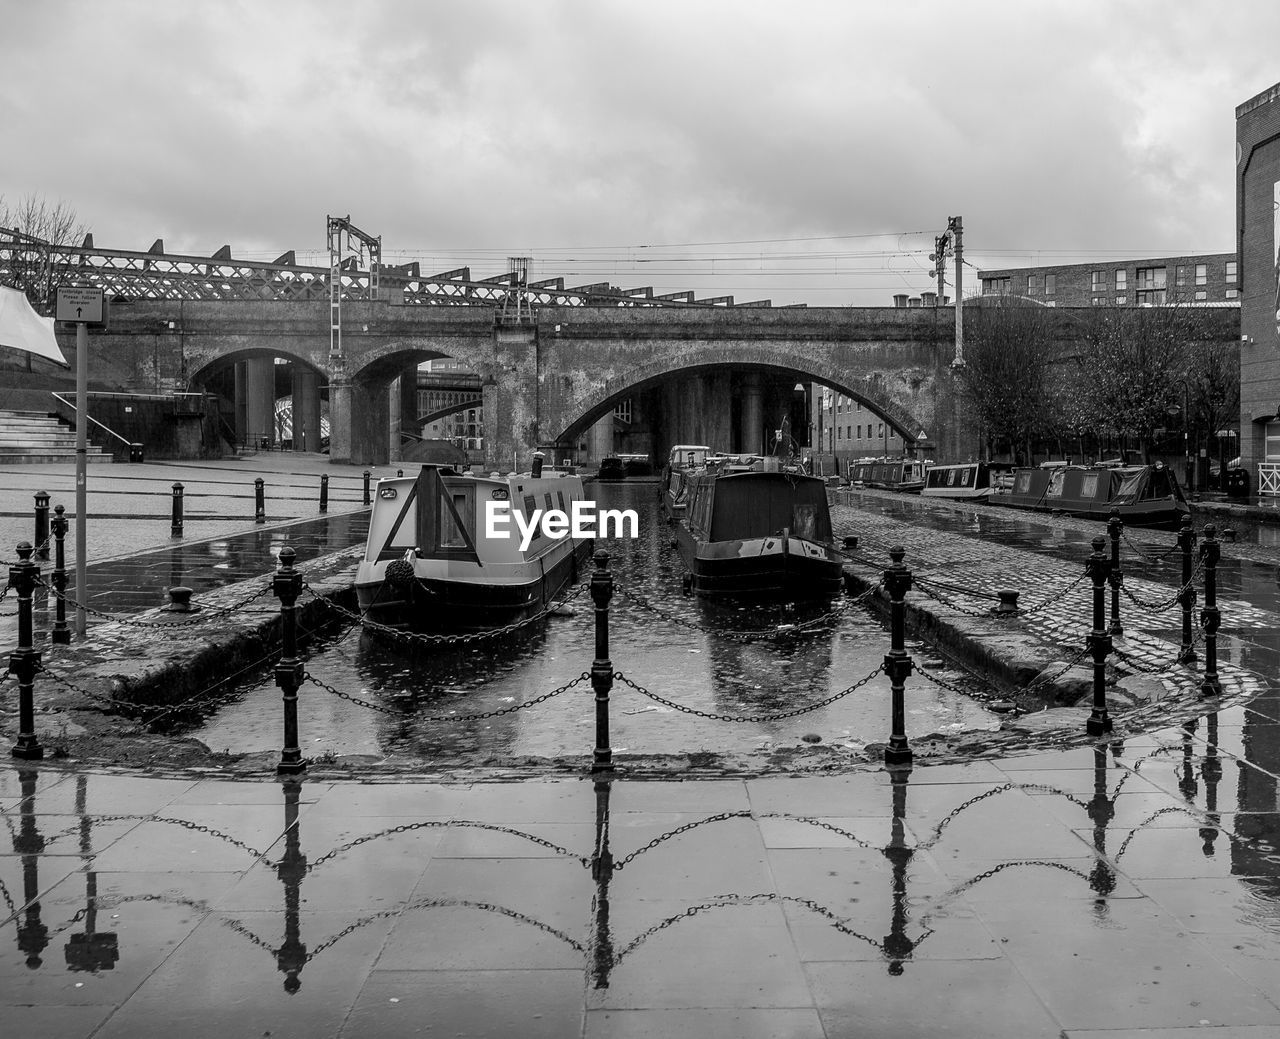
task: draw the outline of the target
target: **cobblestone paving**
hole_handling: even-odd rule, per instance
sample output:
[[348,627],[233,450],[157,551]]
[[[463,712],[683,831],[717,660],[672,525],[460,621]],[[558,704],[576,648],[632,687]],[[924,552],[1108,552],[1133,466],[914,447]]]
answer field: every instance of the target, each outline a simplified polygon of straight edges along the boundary
[[[1084,557],[1077,564],[1040,553],[993,543],[963,532],[963,521],[954,532],[937,530],[855,507],[860,497],[871,492],[842,493],[832,513],[837,535],[855,534],[860,540],[853,562],[875,569],[887,565],[889,548],[899,544],[906,549],[905,563],[917,579],[907,599],[943,617],[990,616],[999,589],[1020,590],[1020,614],[1006,622],[1061,647],[1063,663],[1080,653],[1092,625],[1092,586],[1084,572]],[[1164,636],[1182,629],[1178,587],[1129,575],[1124,578],[1120,617],[1125,631],[1114,639],[1115,651],[1107,665],[1117,678],[1141,673],[1159,679],[1170,698],[1126,713],[1131,725],[1160,716],[1167,723],[1176,703],[1189,708],[1198,698],[1202,677],[1195,667],[1176,662],[1181,644]],[[1221,614],[1220,640],[1240,631],[1280,630],[1280,613],[1219,595]],[[1268,686],[1265,677],[1221,661],[1217,667],[1222,690],[1219,706],[1242,702]],[[1143,529],[1138,547],[1156,554],[1169,551],[1173,536]],[[1193,643],[1204,657],[1198,611],[1202,604],[1202,575],[1197,567],[1194,583],[1200,596],[1193,621]],[[1044,517],[1056,529],[1072,529],[1071,521],[1058,517]],[[1136,549],[1125,543],[1121,556],[1122,569]],[[1245,546],[1223,545],[1224,559]],[[1073,528],[1094,534],[1101,528],[1094,524]],[[1266,550],[1251,545],[1260,562]],[[1108,585],[1106,596],[1109,621],[1111,593]]]

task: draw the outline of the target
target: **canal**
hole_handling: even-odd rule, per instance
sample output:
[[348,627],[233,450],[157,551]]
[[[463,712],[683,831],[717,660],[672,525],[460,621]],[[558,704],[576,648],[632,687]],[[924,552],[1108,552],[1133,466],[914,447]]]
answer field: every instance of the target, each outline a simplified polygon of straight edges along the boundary
[[[640,516],[639,538],[605,541],[617,587],[611,610],[611,656],[615,668],[649,692],[715,719],[685,713],[616,682],[612,697],[611,741],[618,757],[679,758],[731,769],[769,767],[799,748],[826,747],[845,754],[889,737],[889,683],[878,671],[890,642],[879,615],[850,600],[837,601],[833,616],[798,633],[773,633],[775,627],[817,620],[824,610],[794,611],[782,606],[715,604],[681,593],[681,568],[652,483],[597,484],[591,491],[602,508],[634,508]],[[517,641],[482,640],[455,647],[430,646],[361,633],[358,627],[315,638],[306,650],[306,670],[329,689],[308,681],[300,692],[300,746],[308,758],[361,757],[427,767],[510,766],[588,759],[595,740],[594,699],[588,682],[528,708],[481,718],[550,693],[588,671],[594,654],[594,618],[584,576],[570,610]],[[280,694],[270,673],[240,688],[188,736],[232,754],[279,751]],[[911,682],[907,719],[909,738],[997,728],[998,719],[974,699],[918,679]],[[950,683],[964,689],[968,680],[919,642],[907,643],[914,658]],[[777,720],[731,720],[784,713],[831,697],[871,676],[859,689],[818,710]]]

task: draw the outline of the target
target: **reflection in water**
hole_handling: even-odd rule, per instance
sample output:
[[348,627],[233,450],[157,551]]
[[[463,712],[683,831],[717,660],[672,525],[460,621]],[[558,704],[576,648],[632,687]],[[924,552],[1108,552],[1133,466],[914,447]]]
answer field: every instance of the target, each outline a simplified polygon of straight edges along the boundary
[[[449,647],[357,633],[342,641],[307,648],[307,672],[341,694],[376,704],[381,712],[360,711],[311,686],[303,689],[299,719],[307,755],[384,754],[443,763],[506,762],[585,755],[593,745],[593,710],[587,694],[574,691],[519,713],[495,714],[567,683],[589,667],[594,655],[592,611],[583,576],[571,613],[499,640],[486,639]],[[881,666],[889,637],[880,617],[847,599],[828,615],[821,608],[711,600],[683,595],[671,534],[649,485],[599,487],[601,508],[635,508],[641,517],[639,538],[611,539],[606,543],[616,584],[610,611],[610,647],[615,668],[649,691],[696,711],[729,716],[764,716],[823,701]],[[794,719],[727,726],[676,712],[615,683],[610,727],[618,753],[671,755],[711,753],[744,757],[800,745],[804,736],[816,733],[827,745],[860,747],[887,735],[886,679],[879,678],[853,696]],[[921,680],[908,686],[908,732],[912,737],[998,727],[998,721],[980,702],[953,691],[973,686],[975,679],[928,657],[921,662],[944,675],[952,690]],[[245,753],[272,748],[278,728],[278,692],[268,675],[211,716],[195,735],[210,747]],[[468,721],[430,721],[451,716],[471,717]]]
[[[961,801],[937,819],[937,792],[954,788],[929,786],[923,810],[912,811],[910,768],[891,770],[887,786],[859,787],[885,799],[879,813],[860,803],[859,814],[888,816],[888,838],[879,846],[826,820],[785,812],[727,811],[686,822],[637,847],[618,849],[611,803],[616,788],[645,789],[640,781],[596,777],[589,818],[594,836],[587,855],[520,828],[467,817],[404,818],[345,840],[309,860],[303,850],[308,818],[300,809],[304,780],[282,780],[279,856],[274,862],[239,835],[159,814],[102,815],[90,810],[94,776],[75,777],[75,826],[64,829],[66,816],[51,814],[42,828],[36,769],[19,770],[16,815],[6,813],[22,875],[21,899],[2,888],[23,966],[32,973],[57,969],[43,954],[53,937],[66,931],[65,970],[93,974],[115,970],[132,955],[154,960],[161,937],[122,919],[114,931],[99,930],[99,912],[137,900],[166,902],[194,909],[199,920],[211,919],[269,957],[290,995],[301,990],[306,967],[373,922],[448,907],[495,915],[537,929],[579,955],[591,987],[606,989],[639,948],[657,939],[679,943],[681,927],[696,927],[697,916],[772,902],[813,916],[842,936],[877,949],[890,976],[902,976],[918,953],[975,890],[999,875],[1039,869],[1059,878],[1064,896],[1082,890],[1093,894],[1081,902],[1082,921],[1104,919],[1134,839],[1170,812],[1189,814],[1201,825],[1159,832],[1187,836],[1195,857],[1212,856],[1223,838],[1231,845],[1230,873],[1255,890],[1255,920],[1249,923],[1273,934],[1280,929],[1280,869],[1275,860],[1275,780],[1246,762],[1237,762],[1241,775],[1233,826],[1224,824],[1218,798],[1225,768],[1218,744],[1218,716],[1210,713],[1197,777],[1194,723],[1183,726],[1178,743],[1152,750],[1129,766],[1122,761],[1119,742],[1093,749],[1092,794],[1089,800],[1048,784],[1013,782],[991,787]],[[578,872],[581,885],[591,884],[591,918],[578,938],[541,915],[507,904],[499,891],[489,900],[430,890],[430,871],[414,896],[368,914],[350,913],[345,927],[307,935],[321,920],[346,911],[340,885],[312,890],[303,915],[302,887],[367,844],[375,852],[368,870],[397,859],[397,842],[427,830],[502,834]],[[643,857],[650,864],[639,890],[631,889],[638,903],[665,896],[664,874],[684,875],[686,855],[704,858],[717,827],[733,821],[770,819],[810,828],[829,843],[835,836],[853,853],[871,852],[865,867],[874,875],[849,899],[867,919],[835,911],[803,890],[729,892],[683,909],[636,934],[617,936],[615,879]],[[270,943],[230,912],[211,907],[197,891],[142,896],[100,892],[93,859],[105,849],[94,845],[103,823],[128,820],[178,826],[240,849],[253,869],[269,866],[280,883],[279,912],[284,940]],[[980,845],[991,816],[975,830],[967,823],[977,806],[1019,793],[1070,807],[1068,827],[1091,831],[1095,857],[1091,870],[1052,858],[1007,858],[965,878],[953,876],[942,890],[914,869],[919,856],[966,843]],[[1182,800],[1158,808],[1131,828],[1112,850],[1118,801],[1132,778],[1165,764],[1174,765],[1171,779]],[[77,873],[45,893],[39,874],[53,840],[78,834],[84,897],[74,891]],[[502,857],[514,881],[530,860],[519,853]],[[49,907],[71,913],[51,929]],[[865,933],[887,917],[888,931],[880,937]],[[181,884],[193,875],[168,873],[166,880]],[[1274,734],[1268,730],[1266,754],[1275,755]],[[334,904],[323,904],[323,890],[334,891]],[[0,960],[0,979],[11,969]],[[538,903],[549,915],[557,906]]]

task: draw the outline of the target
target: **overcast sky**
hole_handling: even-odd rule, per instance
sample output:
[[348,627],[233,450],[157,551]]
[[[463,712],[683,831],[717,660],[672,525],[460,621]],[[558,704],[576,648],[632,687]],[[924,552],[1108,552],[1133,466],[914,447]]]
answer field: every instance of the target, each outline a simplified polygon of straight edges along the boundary
[[950,215],[964,217],[967,294],[981,268],[1234,249],[1234,107],[1280,80],[1280,3],[987,2],[676,0],[391,2],[0,0],[6,43],[0,70],[0,197],[10,205],[31,194],[72,205],[99,247],[144,250],[161,237],[169,251],[206,255],[229,243],[235,256],[268,260],[291,248],[302,262],[326,263],[325,216],[337,213],[382,240],[385,263],[419,260],[433,272],[469,264],[477,279],[502,272],[510,255],[531,255],[533,277],[613,284],[815,305],[889,305],[892,294],[930,289],[928,254]]

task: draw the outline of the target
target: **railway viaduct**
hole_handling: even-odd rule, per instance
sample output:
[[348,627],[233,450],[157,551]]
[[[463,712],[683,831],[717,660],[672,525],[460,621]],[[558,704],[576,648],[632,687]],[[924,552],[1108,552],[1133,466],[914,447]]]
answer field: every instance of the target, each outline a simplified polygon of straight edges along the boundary
[[[401,431],[416,420],[416,370],[421,361],[453,357],[481,376],[488,466],[505,468],[536,448],[567,449],[590,436],[591,427],[627,397],[646,392],[662,420],[659,449],[673,442],[708,443],[736,450],[761,450],[762,430],[773,428],[796,383],[819,383],[851,397],[881,416],[905,441],[923,444],[938,457],[960,457],[973,450],[973,431],[962,428],[954,386],[954,308],[841,308],[541,306],[512,317],[499,307],[415,305],[380,299],[343,303],[341,351],[331,355],[329,309],[319,301],[217,301],[146,300],[113,303],[109,330],[92,335],[91,351],[137,373],[143,387],[167,380],[197,386],[235,365],[237,398],[268,381],[276,357],[292,362],[296,427],[319,429],[320,387],[328,385],[332,462],[381,464],[398,458]],[[1079,315],[1064,307],[1054,312],[1060,346],[1078,338]],[[1239,313],[1223,311],[1215,337],[1236,339]]]

